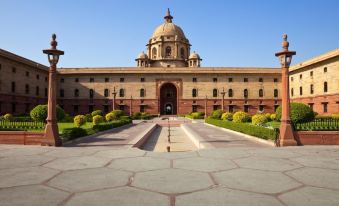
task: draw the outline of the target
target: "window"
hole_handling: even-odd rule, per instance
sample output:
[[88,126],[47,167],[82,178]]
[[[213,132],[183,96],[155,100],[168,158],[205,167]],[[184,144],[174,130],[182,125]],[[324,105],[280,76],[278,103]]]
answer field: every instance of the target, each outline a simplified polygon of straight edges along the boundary
[[262,112],[264,111],[264,105],[259,105],[259,111]]
[[278,89],[274,89],[274,97],[277,98],[278,96]]
[[197,112],[197,105],[192,105],[192,112]]
[[322,103],[323,105],[323,112],[326,113],[328,112],[328,103],[326,102],[327,103]]
[[39,86],[36,86],[36,96],[39,96],[40,91]]
[[171,47],[169,46],[167,46],[165,50],[165,55],[166,57],[170,57],[171,55]]
[[308,104],[311,109],[313,110],[314,103],[310,103]]
[[228,78],[228,82],[233,82],[233,78]]
[[94,95],[94,90],[92,89],[89,90],[89,95],[90,99],[93,99]]
[[276,78],[274,78],[274,82],[278,82],[278,79]]
[[45,88],[44,91],[45,98],[46,97],[48,96],[48,88]]
[[313,77],[313,71],[310,71],[310,77]]
[[180,50],[181,59],[182,57],[184,60],[185,56],[185,50],[186,49],[182,48]]
[[248,90],[246,89],[244,89],[243,94],[244,94],[244,98],[248,98]]
[[125,110],[125,106],[123,105],[119,105],[119,110],[124,111]]
[[263,82],[263,78],[259,78],[259,82]]
[[274,105],[274,112],[276,112],[276,111],[279,106],[280,105]]
[[45,77],[45,82],[47,82],[48,81],[48,77]]
[[105,78],[105,82],[109,82],[109,78]]
[[79,112],[79,105],[73,105],[73,109],[75,115],[76,114]]
[[152,57],[155,59],[157,56],[157,49],[154,47],[153,46],[152,53]]
[[195,89],[192,89],[192,97],[197,97],[197,89],[193,88]]
[[16,84],[17,83],[13,82],[11,84],[11,89],[12,93],[15,93],[16,91]]
[[302,87],[301,88],[300,86],[299,91],[300,96],[302,96],[303,92]]
[[90,82],[94,82],[94,78],[90,78]]
[[26,71],[26,77],[29,77],[29,73],[30,72]]
[[249,111],[249,105],[244,105],[244,112],[248,113]]
[[310,86],[310,94],[313,94],[314,92],[314,88],[312,83]]
[[217,89],[213,89],[213,97],[217,97],[218,95],[218,90]]
[[37,80],[41,79],[40,78],[39,74],[37,74],[36,77]]
[[79,78],[75,78],[75,82],[79,82]]
[[16,73],[16,68],[14,67],[12,67],[12,73]]
[[141,88],[143,89],[140,89],[140,97],[145,97],[145,89]]
[[263,89],[259,89],[259,97],[263,97]]
[[104,105],[104,113],[108,113],[109,111],[109,106],[108,105]]
[[64,83],[64,78],[61,78],[60,81],[62,83]]
[[92,111],[93,113],[94,107],[93,105],[89,105],[88,109],[90,114]]
[[213,82],[217,82],[217,78],[213,78]]
[[140,82],[145,82],[145,78],[143,76],[141,79],[140,77]]
[[195,77],[193,77],[192,80],[192,82],[197,82],[197,78]]
[[61,93],[59,93],[60,97],[64,97],[64,89],[60,89],[60,91],[59,92]]
[[230,89],[228,91],[228,97],[233,97],[233,91],[234,90]]
[[328,86],[327,82],[324,82],[324,92],[326,93],[328,90]]
[[107,97],[109,96],[109,91],[110,90],[106,89],[104,91],[104,96]]
[[12,114],[13,113],[17,112],[16,111],[16,103],[15,102],[11,103]]
[[229,105],[229,112],[232,113],[233,113],[234,109],[234,105]]
[[299,77],[300,81],[302,78],[302,74],[300,74]]
[[79,97],[79,89],[75,89],[74,92],[74,97]]
[[248,78],[244,78],[244,82],[248,82]]
[[145,105],[140,105],[139,111],[141,112],[145,112]]
[[324,67],[324,73],[328,72],[327,71],[327,67]]
[[291,88],[291,96],[294,96],[294,90],[295,89]]
[[29,94],[30,90],[29,92],[29,85],[27,83],[25,86],[25,94]]
[[119,92],[119,97],[124,97],[125,96],[125,92],[124,89],[120,89]]
[[291,78],[291,82],[293,82],[294,78],[292,76]]
[[124,78],[120,78],[120,82],[124,82],[126,80]]

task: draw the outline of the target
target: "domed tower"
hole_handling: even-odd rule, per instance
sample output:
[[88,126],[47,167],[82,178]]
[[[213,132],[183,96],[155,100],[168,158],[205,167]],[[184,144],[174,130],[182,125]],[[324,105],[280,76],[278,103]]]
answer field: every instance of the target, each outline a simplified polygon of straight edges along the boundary
[[188,67],[188,59],[190,52],[190,44],[183,31],[179,26],[175,25],[172,21],[173,18],[170,13],[169,8],[165,17],[164,16],[165,22],[156,28],[154,32],[147,45],[148,55],[151,68],[152,67]]
[[148,67],[149,65],[149,60],[147,55],[143,52],[142,53],[141,52],[135,60],[137,63],[137,67]]
[[189,68],[190,67],[200,67],[200,63],[202,60],[199,55],[199,53],[198,55],[195,51],[189,56],[188,61]]

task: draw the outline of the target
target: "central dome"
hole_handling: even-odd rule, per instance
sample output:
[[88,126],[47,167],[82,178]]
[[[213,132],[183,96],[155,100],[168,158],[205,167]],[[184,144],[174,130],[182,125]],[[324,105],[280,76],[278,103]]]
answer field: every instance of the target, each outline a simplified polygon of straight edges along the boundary
[[152,36],[152,38],[154,38],[162,36],[175,36],[177,35],[179,39],[180,38],[186,39],[186,38],[182,29],[178,26],[171,22],[165,22],[156,28]]

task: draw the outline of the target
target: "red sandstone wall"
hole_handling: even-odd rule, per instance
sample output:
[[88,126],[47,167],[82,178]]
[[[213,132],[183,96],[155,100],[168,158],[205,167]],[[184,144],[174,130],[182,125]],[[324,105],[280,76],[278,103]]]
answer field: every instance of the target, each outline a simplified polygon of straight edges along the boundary
[[[339,114],[339,94],[334,94],[336,95],[331,95],[321,96],[311,97],[299,98],[291,99],[291,102],[298,102],[302,103],[307,104],[313,103],[313,110],[316,112],[320,115],[324,115]],[[328,103],[327,108],[328,106],[328,109],[327,113],[324,113],[323,110],[323,103],[326,102]]]
[[17,131],[0,131],[0,144],[13,144],[32,145],[41,145],[41,143],[43,139],[44,133],[35,132]]
[[339,145],[339,131],[297,131],[299,132],[295,132],[295,136],[299,139],[302,145]]
[[[47,100],[46,98],[36,97],[18,96],[14,95],[10,95],[0,94],[0,115],[5,115],[3,114],[10,113],[16,115],[26,114],[30,112],[31,108],[32,110],[36,105],[41,104],[47,104]],[[14,113],[12,110],[12,103],[16,103],[16,110]],[[26,110],[26,104],[29,104],[28,112],[24,111]]]

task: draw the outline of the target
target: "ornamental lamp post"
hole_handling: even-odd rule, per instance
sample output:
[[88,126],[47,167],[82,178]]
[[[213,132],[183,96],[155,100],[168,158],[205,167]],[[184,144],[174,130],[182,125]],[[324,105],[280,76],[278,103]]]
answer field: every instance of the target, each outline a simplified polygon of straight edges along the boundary
[[224,99],[226,92],[224,90],[224,86],[222,92],[220,92],[222,96],[222,103],[221,110],[224,111]]
[[283,51],[277,53],[274,55],[279,58],[282,69],[282,112],[280,130],[280,143],[279,141],[280,146],[293,146],[297,145],[297,141],[295,140],[294,133],[291,120],[290,117],[290,107],[289,84],[289,69],[293,55],[297,54],[296,53],[295,51],[288,51],[289,43],[287,40],[287,36],[285,33],[283,36],[283,40],[282,45]]
[[51,146],[61,146],[62,142],[59,136],[56,114],[56,84],[57,74],[56,70],[57,68],[57,64],[59,60],[59,56],[64,54],[64,51],[58,50],[57,51],[57,46],[56,35],[54,34],[52,35],[51,48],[49,49],[43,50],[43,54],[47,54],[49,63],[50,63],[49,72],[48,98],[48,115],[46,120],[47,122],[45,129],[44,139],[42,143],[42,145]]
[[116,95],[117,93],[115,87],[113,89],[112,95],[113,94],[112,108],[112,110],[115,110],[115,105]]

